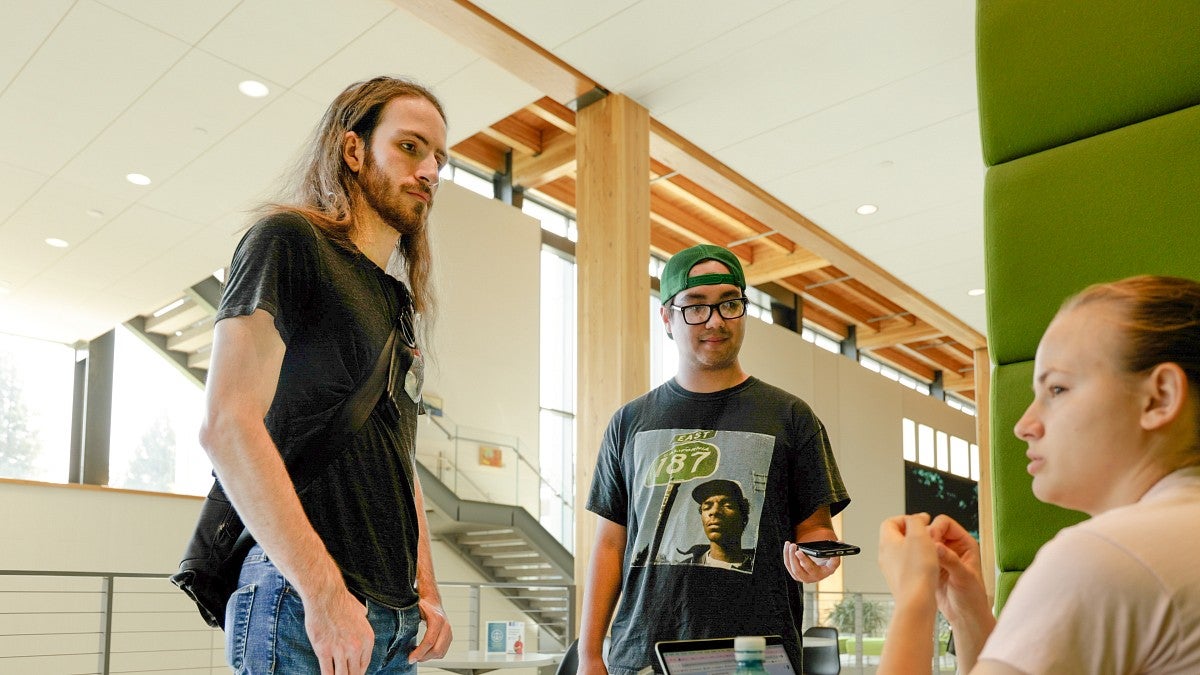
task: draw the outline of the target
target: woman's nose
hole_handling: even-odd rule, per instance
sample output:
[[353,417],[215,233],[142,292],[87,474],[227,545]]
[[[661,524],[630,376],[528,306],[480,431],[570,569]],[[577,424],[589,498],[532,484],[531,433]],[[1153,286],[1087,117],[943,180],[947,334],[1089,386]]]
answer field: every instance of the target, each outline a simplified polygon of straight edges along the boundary
[[1035,400],[1026,410],[1014,427],[1014,434],[1021,439],[1027,441],[1040,437],[1044,430],[1035,410],[1037,404]]

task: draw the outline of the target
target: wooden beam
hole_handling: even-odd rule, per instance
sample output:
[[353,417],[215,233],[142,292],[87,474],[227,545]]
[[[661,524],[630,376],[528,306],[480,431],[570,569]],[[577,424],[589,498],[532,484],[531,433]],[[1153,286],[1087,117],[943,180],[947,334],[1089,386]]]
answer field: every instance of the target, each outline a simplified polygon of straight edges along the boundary
[[544,97],[526,107],[525,110],[564,132],[572,135],[576,135],[575,115],[574,111],[548,97]]
[[959,373],[953,373],[943,370],[943,387],[945,391],[959,393],[974,390],[976,384],[973,369]]
[[[581,494],[591,484],[598,454],[610,416],[623,404],[649,390],[649,355],[650,315],[645,304],[651,293],[646,257],[650,247],[650,207],[648,133],[648,111],[623,95],[610,95],[582,109],[578,116],[576,205],[579,239],[576,247],[578,333],[576,443],[576,485]],[[586,579],[598,519],[579,508],[576,512],[575,579]],[[582,613],[583,594],[576,594],[577,617]]]
[[562,134],[542,147],[541,152],[533,156],[521,155],[513,157],[513,183],[528,188],[536,188],[563,176],[575,173],[576,167],[576,136]]
[[804,249],[796,249],[794,252],[762,260],[757,260],[744,268],[747,284],[755,285],[813,271],[829,265],[828,261]]
[[991,364],[987,348],[974,351],[974,367],[976,419],[976,443],[978,447],[979,461],[978,492],[980,551],[982,575],[989,601],[995,598],[995,575],[996,566],[992,494],[991,486],[990,405],[989,397],[991,374]]
[[483,57],[524,81],[556,101],[568,105],[597,88],[597,83],[579,71],[481,9],[465,0],[391,0],[399,7],[410,12],[419,19],[458,41]]
[[497,122],[489,127],[486,127],[479,132],[510,147],[516,152],[529,155],[539,154],[543,149],[543,141],[541,131],[510,116]]
[[880,347],[932,339],[942,334],[939,330],[927,324],[917,324],[904,328],[892,329],[871,333],[860,333],[857,337],[857,344],[860,349],[868,350]]
[[829,261],[967,347],[975,349],[987,344],[984,336],[959,319],[854,250],[808,219],[659,122],[651,120],[651,157],[676,169],[700,185],[749,215],[770,226],[800,246]]

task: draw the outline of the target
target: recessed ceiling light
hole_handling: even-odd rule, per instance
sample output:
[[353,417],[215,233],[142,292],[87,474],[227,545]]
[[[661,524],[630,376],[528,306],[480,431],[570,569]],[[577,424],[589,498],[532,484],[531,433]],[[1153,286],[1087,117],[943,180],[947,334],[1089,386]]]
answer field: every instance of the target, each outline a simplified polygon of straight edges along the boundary
[[977,288],[966,291],[969,296],[979,296],[984,295],[986,289],[980,288]]
[[133,184],[141,186],[149,185],[152,181],[148,176],[138,173],[130,173],[126,175],[126,180]]
[[856,213],[860,215],[870,215],[876,213],[878,209],[877,205],[869,204],[863,204],[856,209]]
[[269,89],[264,83],[254,80],[244,80],[237,85],[240,92],[249,97],[256,98],[261,98],[269,95]]
[[98,219],[104,217],[104,212],[99,209],[91,208],[86,211],[86,215],[90,217]]
[[69,246],[68,242],[62,239],[52,237],[44,239],[45,243],[53,247],[60,248],[65,248]]

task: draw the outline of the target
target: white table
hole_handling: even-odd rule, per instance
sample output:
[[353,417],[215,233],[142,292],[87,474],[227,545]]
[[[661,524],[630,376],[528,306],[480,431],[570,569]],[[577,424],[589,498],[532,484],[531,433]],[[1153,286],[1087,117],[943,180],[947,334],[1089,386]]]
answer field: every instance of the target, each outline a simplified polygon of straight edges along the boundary
[[493,653],[474,650],[472,651],[448,654],[441,659],[423,662],[421,666],[433,667],[463,675],[480,675],[494,670],[520,668],[538,668],[540,673],[553,673],[557,665],[563,658],[563,654],[535,653],[511,654]]

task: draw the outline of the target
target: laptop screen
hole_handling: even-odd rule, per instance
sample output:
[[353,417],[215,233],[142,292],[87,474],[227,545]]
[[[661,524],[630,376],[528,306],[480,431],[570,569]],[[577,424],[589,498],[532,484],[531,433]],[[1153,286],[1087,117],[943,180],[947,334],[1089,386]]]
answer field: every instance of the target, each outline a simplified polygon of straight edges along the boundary
[[[662,672],[666,675],[732,675],[737,670],[734,654],[734,638],[712,639],[665,641],[656,643],[655,649]],[[768,675],[796,675],[779,636],[768,636],[764,665]]]

